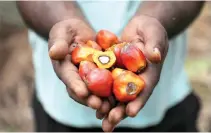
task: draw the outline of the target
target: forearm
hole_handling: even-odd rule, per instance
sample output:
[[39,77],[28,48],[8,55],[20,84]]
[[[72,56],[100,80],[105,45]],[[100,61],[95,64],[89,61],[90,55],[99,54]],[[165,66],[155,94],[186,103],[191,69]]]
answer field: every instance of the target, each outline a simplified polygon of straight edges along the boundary
[[72,1],[64,1],[66,2],[59,1],[55,2],[45,1],[20,1],[16,3],[24,20],[29,27],[30,27],[46,39],[48,39],[49,32],[53,25],[60,21],[68,19],[78,20],[77,19],[85,21],[85,18],[80,10],[77,5],[76,2]]
[[143,15],[148,15],[154,17],[159,20],[166,30],[169,38],[170,39],[172,38],[182,31],[191,24],[192,21],[197,17],[200,12],[200,11],[203,6],[204,2],[194,1],[196,2],[191,2],[185,1],[187,2],[177,1],[172,1],[166,2],[168,1],[156,2],[152,2],[148,1],[142,3],[137,13],[136,12],[136,16]]

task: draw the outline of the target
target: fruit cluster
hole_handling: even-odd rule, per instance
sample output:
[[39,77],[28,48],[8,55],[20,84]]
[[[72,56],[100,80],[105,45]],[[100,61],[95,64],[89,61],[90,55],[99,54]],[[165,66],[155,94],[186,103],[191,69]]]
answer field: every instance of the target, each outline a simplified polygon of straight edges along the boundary
[[125,42],[120,42],[116,35],[109,31],[105,30],[102,30],[97,33],[96,42],[90,40],[84,44],[78,44],[72,52],[71,55],[71,59],[74,64],[79,67],[79,74],[83,80],[86,84],[89,90],[94,94],[101,97],[108,97],[114,94],[115,98],[120,102],[128,102],[135,99],[140,92],[144,89],[145,83],[143,79],[136,74],[141,72],[146,66],[146,60],[144,55],[140,49],[133,45],[129,43]]

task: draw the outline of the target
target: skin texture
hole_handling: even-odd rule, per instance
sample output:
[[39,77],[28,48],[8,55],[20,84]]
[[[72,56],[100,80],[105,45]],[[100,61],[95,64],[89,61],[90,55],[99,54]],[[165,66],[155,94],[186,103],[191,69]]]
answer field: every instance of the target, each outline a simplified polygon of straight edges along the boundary
[[[125,28],[122,34],[121,41],[130,42],[138,47],[145,55],[147,59],[147,67],[144,72],[140,75],[145,82],[145,88],[135,100],[126,104],[118,104],[116,107],[112,108],[108,115],[104,115],[104,118],[102,123],[102,127],[104,131],[109,132],[113,131],[116,125],[120,123],[124,119],[128,117],[135,117],[144,106],[152,93],[154,88],[157,84],[159,82],[160,74],[164,60],[168,50],[168,40],[174,37],[188,27],[193,20],[197,17],[203,5],[203,2],[184,2],[180,1],[168,2],[153,2],[145,1],[140,7],[135,16],[131,20]],[[177,18],[175,19],[171,18]]]
[[98,112],[106,113],[110,109],[110,105],[108,100],[103,100],[95,95],[91,95],[88,89],[83,81],[80,77],[77,68],[70,62],[71,58],[70,53],[71,53],[73,44],[83,44],[90,40],[94,41],[96,34],[92,28],[84,17],[84,16],[78,7],[77,3],[73,1],[18,1],[17,6],[21,14],[27,25],[35,31],[42,37],[48,41],[49,52],[50,56],[57,60],[51,60],[53,65],[54,70],[57,75],[62,82],[66,85],[67,91],[70,97],[77,102],[83,105],[88,106],[94,109],[99,110]]
[[[67,50],[72,42],[94,40],[94,33],[84,18],[83,15],[74,2],[53,2],[35,1],[31,2],[25,1],[18,1],[18,6],[23,17],[27,24],[44,38],[49,40],[49,49],[55,53],[55,56],[59,56],[62,61],[52,61],[55,71],[58,76],[64,83],[67,87],[70,97],[82,104],[97,109],[96,114],[97,118],[103,119],[102,126],[103,130],[106,131],[111,132],[119,122],[127,117],[135,117],[145,104],[159,80],[162,64],[168,50],[168,40],[174,37],[190,25],[190,24],[198,15],[204,2],[192,1],[189,2],[185,1],[165,1],[158,2],[144,1],[135,15],[124,29],[121,40],[131,42],[138,46],[144,53],[146,55],[148,67],[143,74],[141,74],[146,84],[144,91],[132,102],[131,102],[126,105],[119,104],[115,107],[111,109],[113,106],[112,102],[115,102],[112,98],[103,102],[100,98],[93,95],[90,96],[88,91],[84,83],[79,76],[77,68],[70,62],[70,56],[66,55],[70,52]],[[159,62],[159,57],[161,57]],[[108,101],[113,101],[109,103]]]

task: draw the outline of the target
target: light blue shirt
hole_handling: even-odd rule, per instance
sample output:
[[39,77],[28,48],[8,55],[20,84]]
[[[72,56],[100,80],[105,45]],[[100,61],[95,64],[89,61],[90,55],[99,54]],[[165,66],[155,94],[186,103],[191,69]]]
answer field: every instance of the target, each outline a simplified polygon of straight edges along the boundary
[[[51,117],[60,122],[66,125],[74,126],[79,127],[84,127],[101,126],[102,121],[97,119],[96,120],[95,111],[89,108],[84,106],[77,103],[68,96],[65,86],[57,77],[53,69],[50,59],[48,55],[48,46],[47,42],[40,37],[34,32],[31,30],[29,30],[29,40],[33,50],[33,57],[35,72],[36,87],[36,91],[38,98],[42,104],[45,110]],[[171,40],[168,53],[161,73],[161,78],[152,95],[145,106],[135,118],[128,118],[122,121],[118,126],[126,126],[136,128],[145,127],[157,124],[162,120],[167,110],[185,98],[191,91],[186,74],[184,70],[184,64],[186,49],[186,33],[182,33],[175,39]],[[119,36],[124,27],[135,13],[138,7],[141,2],[137,1],[94,1],[90,2],[86,1],[78,1],[80,7],[91,24],[93,28],[97,31],[101,29],[106,29],[112,31]]]

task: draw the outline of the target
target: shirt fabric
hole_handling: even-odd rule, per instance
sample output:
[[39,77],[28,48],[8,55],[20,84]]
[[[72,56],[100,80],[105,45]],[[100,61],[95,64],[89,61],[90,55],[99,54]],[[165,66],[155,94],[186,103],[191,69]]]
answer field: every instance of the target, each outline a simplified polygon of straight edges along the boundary
[[[36,92],[39,100],[43,106],[44,110],[53,118],[57,121],[65,125],[73,126],[78,127],[84,127],[101,126],[102,122],[96,118],[94,110],[84,106],[77,103],[69,97],[65,86],[62,81],[59,80],[54,72],[52,64],[48,55],[48,46],[47,41],[43,40],[40,36],[30,29],[29,30],[29,39],[31,46],[33,50],[33,60],[35,71]],[[175,105],[184,99],[191,91],[187,77],[184,69],[184,65],[186,50],[186,33],[184,32],[169,42],[169,48],[167,56],[165,60],[161,74],[160,80],[153,92],[147,103],[144,107],[135,118],[128,118],[122,121],[118,126],[119,127],[125,126],[129,127],[138,128],[142,128],[154,125],[159,123],[163,118],[167,109]],[[84,13],[94,30],[98,31],[102,29],[106,29],[118,35],[119,35],[128,22],[134,14],[141,3],[140,1],[78,1],[79,6]]]

